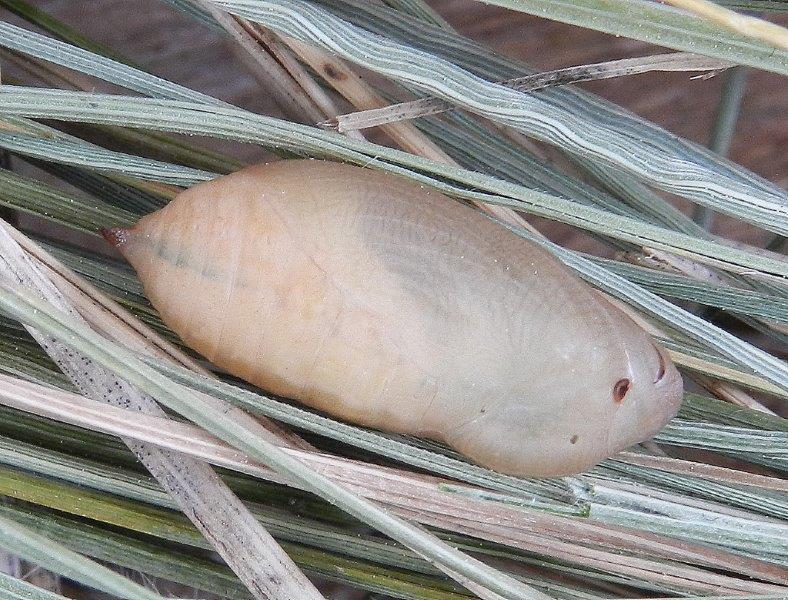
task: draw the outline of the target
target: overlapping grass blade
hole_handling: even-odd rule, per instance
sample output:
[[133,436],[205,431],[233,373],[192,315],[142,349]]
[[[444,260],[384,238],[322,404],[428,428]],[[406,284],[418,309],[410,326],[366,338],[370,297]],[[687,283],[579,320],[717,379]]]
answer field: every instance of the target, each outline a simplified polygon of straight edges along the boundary
[[[667,503],[662,502],[661,506],[664,513],[666,508],[674,511],[678,511],[678,513],[672,515],[670,523],[671,531],[675,531],[677,536],[689,535],[688,528],[691,529],[693,525],[692,525],[691,521],[683,525],[686,509],[683,513],[681,506],[674,503]],[[727,544],[733,547],[737,547],[741,544],[746,543],[745,539],[736,533],[737,529],[730,525],[726,525],[717,519],[718,527],[723,526],[723,530],[726,532],[725,535],[728,540]],[[85,473],[96,470],[82,467],[81,468],[74,464],[72,468],[77,473],[81,473],[80,477],[80,481],[86,481]],[[63,469],[65,465],[65,462],[74,462],[69,459],[68,461],[61,460],[57,461],[59,477],[63,477],[65,473]],[[75,411],[69,410],[67,419],[71,420],[75,418],[81,422],[81,418],[76,416],[77,414],[81,412],[81,409],[76,409],[76,405],[74,405]],[[773,571],[771,575],[768,574],[768,570],[766,571],[759,569],[769,580],[776,576],[778,581],[779,579],[778,571]],[[25,458],[22,462],[12,462],[16,466],[25,466],[29,467],[32,464]],[[750,530],[749,536],[756,535],[753,528],[762,528],[761,525],[756,525],[748,529]],[[36,456],[41,454],[39,451],[29,447],[27,454],[30,454],[31,450]],[[245,470],[247,467],[241,465],[250,465],[246,462],[242,463],[236,463],[241,470]],[[629,518],[634,519],[638,517],[637,510],[635,513],[629,514]],[[497,509],[492,509],[499,514],[505,510],[502,506]],[[114,422],[117,423],[117,419],[111,416],[106,423]],[[765,528],[762,535],[769,535],[768,530],[769,528],[764,525]],[[188,439],[197,439],[201,436],[194,437],[194,434],[190,434]],[[701,560],[701,564],[705,564],[705,559],[701,558],[696,558],[693,560]],[[578,523],[577,526],[581,531],[584,527]],[[721,555],[714,560],[724,560]],[[57,400],[54,402],[59,403],[66,398],[61,398],[61,400]],[[115,413],[120,411],[114,408],[111,412]],[[145,417],[146,421],[151,421],[151,417]],[[30,405],[29,401],[25,400],[25,405]],[[751,568],[755,568],[756,563],[752,563]],[[135,435],[130,432],[123,435]],[[46,408],[47,412],[51,412],[49,408]],[[733,541],[742,538],[739,542]],[[154,419],[154,421],[162,421],[159,419]],[[85,404],[84,400],[79,404]],[[67,413],[60,413],[65,416]],[[93,422],[98,423],[94,418]],[[47,471],[51,474],[55,472]],[[88,405],[91,401],[87,401]],[[172,430],[172,426],[168,427]],[[600,511],[601,515],[604,511]],[[669,517],[672,513],[668,513]],[[744,551],[745,547],[741,549]]]
[[[385,169],[437,187],[452,196],[511,207],[558,220],[602,234],[651,247],[658,247],[678,253],[691,253],[693,258],[736,269],[758,270],[783,276],[788,275],[788,264],[763,255],[757,255],[729,246],[691,237],[564,199],[551,196],[476,173],[435,163],[406,153],[293,124],[229,108],[212,108],[206,111],[202,106],[171,101],[48,90],[5,88],[0,96],[0,112],[6,114],[108,123],[121,123],[137,127],[153,127],[176,132],[183,131],[251,141],[300,153],[337,157],[356,163]],[[470,186],[487,192],[472,191]]]
[[77,469],[77,472],[85,473],[85,469],[83,468],[79,468],[81,469]]
[[[539,99],[482,80],[441,58],[392,41],[354,26],[317,7],[281,0],[281,5],[272,2],[269,10],[235,10],[248,18],[276,20],[264,23],[297,38],[325,45],[325,40],[310,40],[304,31],[314,30],[313,19],[336,33],[341,47],[328,48],[352,59],[369,62],[365,66],[410,83],[443,97],[447,94],[467,95],[468,107],[496,118],[497,107],[508,106],[499,116],[514,125],[535,128],[530,134],[544,138],[579,154],[593,156],[669,189],[715,208],[777,231],[788,230],[788,202],[782,190],[729,163],[712,166],[699,152],[691,153],[692,145],[685,145],[684,160],[678,162],[660,147],[642,148],[623,127],[620,132],[612,128],[603,134],[610,144],[604,151],[578,133],[587,130],[572,110],[561,111],[553,106],[548,112]],[[7,24],[0,28],[0,42],[21,51],[78,69],[151,96],[184,99],[216,105],[216,101],[97,55]],[[443,81],[441,90],[429,89],[431,79]],[[233,10],[232,3],[224,3],[223,8]],[[416,64],[422,76],[416,77]],[[409,65],[403,72],[398,66]]]
[[[226,567],[190,554],[188,550],[209,549],[204,539],[187,521],[171,510],[159,509],[157,505],[169,508],[167,495],[153,487],[148,495],[148,504],[90,490],[83,490],[84,495],[80,503],[80,488],[63,482],[51,482],[0,467],[0,488],[7,490],[13,483],[19,488],[15,495],[64,512],[92,519],[92,523],[87,523],[37,508],[0,508],[0,515],[8,513],[29,526],[34,526],[55,542],[66,543],[90,556],[215,593],[248,599],[252,596]],[[430,566],[408,552],[371,539],[367,543],[362,536],[342,535],[338,529],[308,522],[294,515],[272,509],[267,516],[258,510],[258,517],[277,533],[289,555],[306,571],[361,589],[383,593],[399,598],[430,598],[450,600],[468,597],[462,590],[438,577]],[[124,529],[127,533],[112,532],[97,526],[97,522]],[[342,554],[320,550],[320,544],[328,544]],[[153,536],[144,540],[128,535],[135,532]],[[55,501],[49,501],[43,494],[61,496]],[[353,560],[352,553],[360,555],[360,560]]]
[[[153,541],[175,542],[189,548],[205,549],[205,542],[183,518],[169,510],[167,496],[152,489],[145,502],[130,500],[60,482],[53,482],[18,472],[0,469],[0,488],[6,490],[15,485],[19,496],[63,512],[90,518],[94,523],[85,524],[42,509],[29,507],[14,510],[15,517],[29,524],[37,524],[56,540],[71,537],[75,545],[88,554],[148,573],[218,593],[230,591],[229,597],[249,598],[248,594],[228,570],[216,564],[154,545]],[[255,513],[282,540],[283,545],[298,564],[308,572],[359,588],[386,594],[398,598],[429,600],[457,600],[468,597],[461,589],[435,576],[439,572],[407,550],[361,534],[342,534],[337,527],[328,526],[276,509],[259,510]],[[584,592],[540,578],[524,577],[559,598],[595,598]],[[156,537],[142,540],[99,528],[95,522]],[[358,554],[362,560],[354,560],[321,549],[324,545],[343,554]],[[187,573],[195,571],[203,576],[190,580],[179,573],[178,565]],[[84,507],[80,507],[80,492],[85,494]]]
[[[456,112],[449,117],[460,127],[450,126],[444,121],[422,119],[417,125],[424,130],[456,160],[465,167],[483,171],[540,190],[581,201],[590,196],[591,201],[616,212],[621,203],[558,171],[530,155],[528,149],[482,127],[471,119]],[[424,3],[418,0],[411,0],[389,4],[409,13],[393,11],[381,5],[345,0],[330,3],[318,2],[324,8],[371,31],[396,38],[444,57],[475,72],[494,80],[498,69],[503,73],[534,73],[529,67],[499,56],[467,39],[456,35],[451,27]],[[650,123],[642,122],[619,107],[580,90],[562,89],[551,95],[550,102],[565,106],[593,126],[604,126],[600,119],[612,122],[620,121],[630,124],[635,142],[658,139],[665,149],[676,150],[681,142]],[[603,171],[605,180],[625,190],[637,187],[632,194],[622,195],[643,218],[689,234],[704,233],[693,222],[661,197],[623,174]],[[172,2],[179,6],[186,3],[191,9],[186,11],[206,22],[212,20],[211,15],[189,0]],[[709,160],[712,164],[719,158],[712,154],[705,157],[695,156],[695,160]],[[586,111],[586,104],[596,104],[593,111]],[[422,20],[413,20],[407,15],[412,14]],[[475,55],[481,59],[477,64],[472,61]],[[378,90],[384,98],[388,95]],[[515,173],[519,178],[511,179]]]
[[[441,57],[490,81],[502,80],[537,72],[528,65],[497,54],[485,47],[465,37],[459,35],[440,17],[423,21],[422,0],[409,0],[400,7],[411,14],[391,10],[386,7],[356,0],[313,1],[340,17],[375,33],[398,40],[406,44]],[[755,185],[759,185],[759,179],[739,166],[733,164],[706,148],[669,134],[659,127],[610,102],[574,86],[544,90],[533,97],[533,101],[545,101],[549,107],[558,106],[580,117],[590,130],[598,131],[601,139],[608,130],[618,131],[630,136],[634,144],[643,144],[644,153],[656,146],[668,154],[704,165],[709,171],[724,170]],[[598,167],[588,159],[576,155],[573,159],[594,165],[594,175],[603,174],[603,180],[622,190],[637,187],[630,196],[634,205],[646,214],[653,210],[669,209],[670,205],[622,172]],[[623,194],[621,199],[627,199],[628,194]]]
[[752,316],[758,316],[782,322],[788,322],[788,299],[759,292],[708,283],[677,274],[659,271],[622,262],[597,258],[591,258],[594,262],[656,294],[682,300],[696,302],[741,314]]
[[0,187],[3,191],[0,195],[0,204],[32,215],[42,216],[48,220],[70,227],[85,234],[98,237],[98,231],[108,223],[117,220],[119,224],[131,225],[138,219],[134,214],[123,209],[105,204],[101,201],[75,196],[70,196],[56,189],[29,178],[23,177],[10,171],[0,169]]
[[567,2],[560,0],[481,0],[487,3],[579,26],[682,50],[697,52],[788,75],[788,53],[774,48],[771,44],[732,32],[724,27],[668,6],[644,0],[574,0]]
[[57,161],[62,164],[89,167],[95,171],[113,173],[186,187],[215,178],[217,174],[187,167],[144,158],[129,154],[108,151],[88,144],[82,141],[77,142],[68,139],[48,140],[33,135],[6,133],[0,132],[0,147],[30,157]]
[[0,513],[0,545],[9,551],[59,574],[82,583],[96,589],[101,590],[127,600],[163,600],[163,596],[116,573],[108,568],[77,553],[67,547],[41,535],[36,531],[20,524],[6,515]]
[[[208,113],[202,107],[169,101],[43,90],[24,89],[0,92],[0,113],[114,123],[122,120],[125,124],[194,132],[196,126],[206,133],[262,143],[296,152],[307,152],[313,155],[339,157],[359,164],[376,166],[434,186],[456,197],[503,204],[587,227],[591,214],[596,221],[598,232],[635,241],[648,246],[665,246],[654,238],[668,239],[695,250],[693,258],[714,257],[715,265],[722,256],[732,257],[743,266],[779,273],[788,272],[786,263],[662,229],[537,192],[472,172],[437,164],[409,154],[305,127],[222,107],[211,107]],[[708,345],[780,386],[788,389],[788,368],[775,358],[592,263],[557,246],[548,244],[549,249],[599,287],[668,322],[702,344]],[[632,237],[623,235],[621,226],[639,233]],[[524,230],[513,228],[518,235],[531,236]],[[464,186],[472,186],[492,193],[473,191]],[[670,250],[681,251],[676,245],[669,245]]]
[[623,131],[610,130],[604,133],[605,145],[598,144],[602,131],[590,133],[587,127],[574,113],[553,106],[549,109],[532,95],[522,93],[484,80],[442,58],[367,31],[340,19],[329,12],[307,3],[290,0],[222,0],[214,2],[227,10],[305,42],[316,44],[360,65],[449,101],[471,111],[507,125],[573,153],[591,157],[612,167],[624,170],[656,186],[777,232],[788,231],[788,201],[783,191],[764,180],[754,186],[751,174],[747,182],[736,174],[733,166],[710,173],[708,166],[689,157],[680,161],[656,147],[646,151]]
[[[7,22],[0,22],[0,42],[4,47],[23,52],[97,77],[106,81],[119,84],[130,89],[153,97],[178,99],[214,105],[224,105],[224,103],[212,97],[190,89],[144,73],[135,68],[67,43],[30,31]],[[119,71],[126,75],[121,83],[118,76]]]
[[[730,63],[688,53],[670,53],[609,61],[563,68],[513,79],[499,83],[522,92],[530,92],[552,87],[590,81],[627,76],[662,70],[667,71],[714,71],[730,68]],[[442,113],[452,110],[452,104],[436,98],[424,98],[416,100],[403,102],[379,108],[363,110],[336,116],[318,125],[343,132],[370,128],[390,123],[394,123]]]

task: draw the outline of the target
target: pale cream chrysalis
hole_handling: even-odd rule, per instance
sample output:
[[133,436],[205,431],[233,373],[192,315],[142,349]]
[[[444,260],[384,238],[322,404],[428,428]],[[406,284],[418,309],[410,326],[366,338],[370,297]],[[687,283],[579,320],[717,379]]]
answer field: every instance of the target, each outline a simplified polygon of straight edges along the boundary
[[683,382],[671,361],[643,330],[540,247],[498,226],[471,208],[405,179],[357,167],[315,160],[290,160],[251,167],[186,190],[161,210],[144,217],[130,230],[110,229],[104,233],[136,270],[149,298],[167,324],[191,347],[220,367],[268,391],[291,398],[356,424],[440,440],[481,464],[505,473],[528,476],[554,476],[576,473],[630,445],[650,438],[679,410]]

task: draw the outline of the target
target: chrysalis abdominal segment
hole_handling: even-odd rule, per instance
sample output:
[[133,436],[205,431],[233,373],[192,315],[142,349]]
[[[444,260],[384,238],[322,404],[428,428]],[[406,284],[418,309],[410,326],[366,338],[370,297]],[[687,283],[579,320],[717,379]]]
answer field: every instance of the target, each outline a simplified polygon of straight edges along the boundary
[[681,378],[667,356],[640,328],[542,248],[503,229],[470,208],[404,179],[344,164],[307,160],[291,160],[255,166],[191,188],[128,230],[112,229],[105,234],[137,271],[148,296],[167,324],[190,346],[222,368],[270,392],[292,398],[355,424],[441,440],[480,464],[517,476],[552,476],[576,473],[632,444],[651,438],[678,410],[682,392]]

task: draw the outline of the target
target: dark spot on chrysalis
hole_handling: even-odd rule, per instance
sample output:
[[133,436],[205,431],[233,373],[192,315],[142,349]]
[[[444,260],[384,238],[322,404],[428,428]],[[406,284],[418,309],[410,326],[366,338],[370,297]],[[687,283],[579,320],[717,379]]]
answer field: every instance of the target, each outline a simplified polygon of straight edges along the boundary
[[631,386],[631,381],[627,378],[622,378],[614,385],[613,390],[613,399],[617,404],[623,401],[625,397]]
[[330,63],[325,63],[323,66],[324,73],[329,77],[334,80],[341,81],[347,79],[347,75],[337,70],[335,66]]
[[572,444],[576,444],[579,439],[579,435],[575,434],[570,437],[570,443]]

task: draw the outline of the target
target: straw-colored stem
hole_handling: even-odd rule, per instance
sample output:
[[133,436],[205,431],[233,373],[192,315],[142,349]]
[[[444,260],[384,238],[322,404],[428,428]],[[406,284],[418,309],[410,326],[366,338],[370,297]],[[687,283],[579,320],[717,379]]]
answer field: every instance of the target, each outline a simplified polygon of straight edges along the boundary
[[682,8],[710,21],[717,23],[733,31],[748,37],[764,41],[778,48],[788,49],[788,31],[783,27],[756,17],[741,14],[714,3],[709,0],[664,0],[670,4]]

